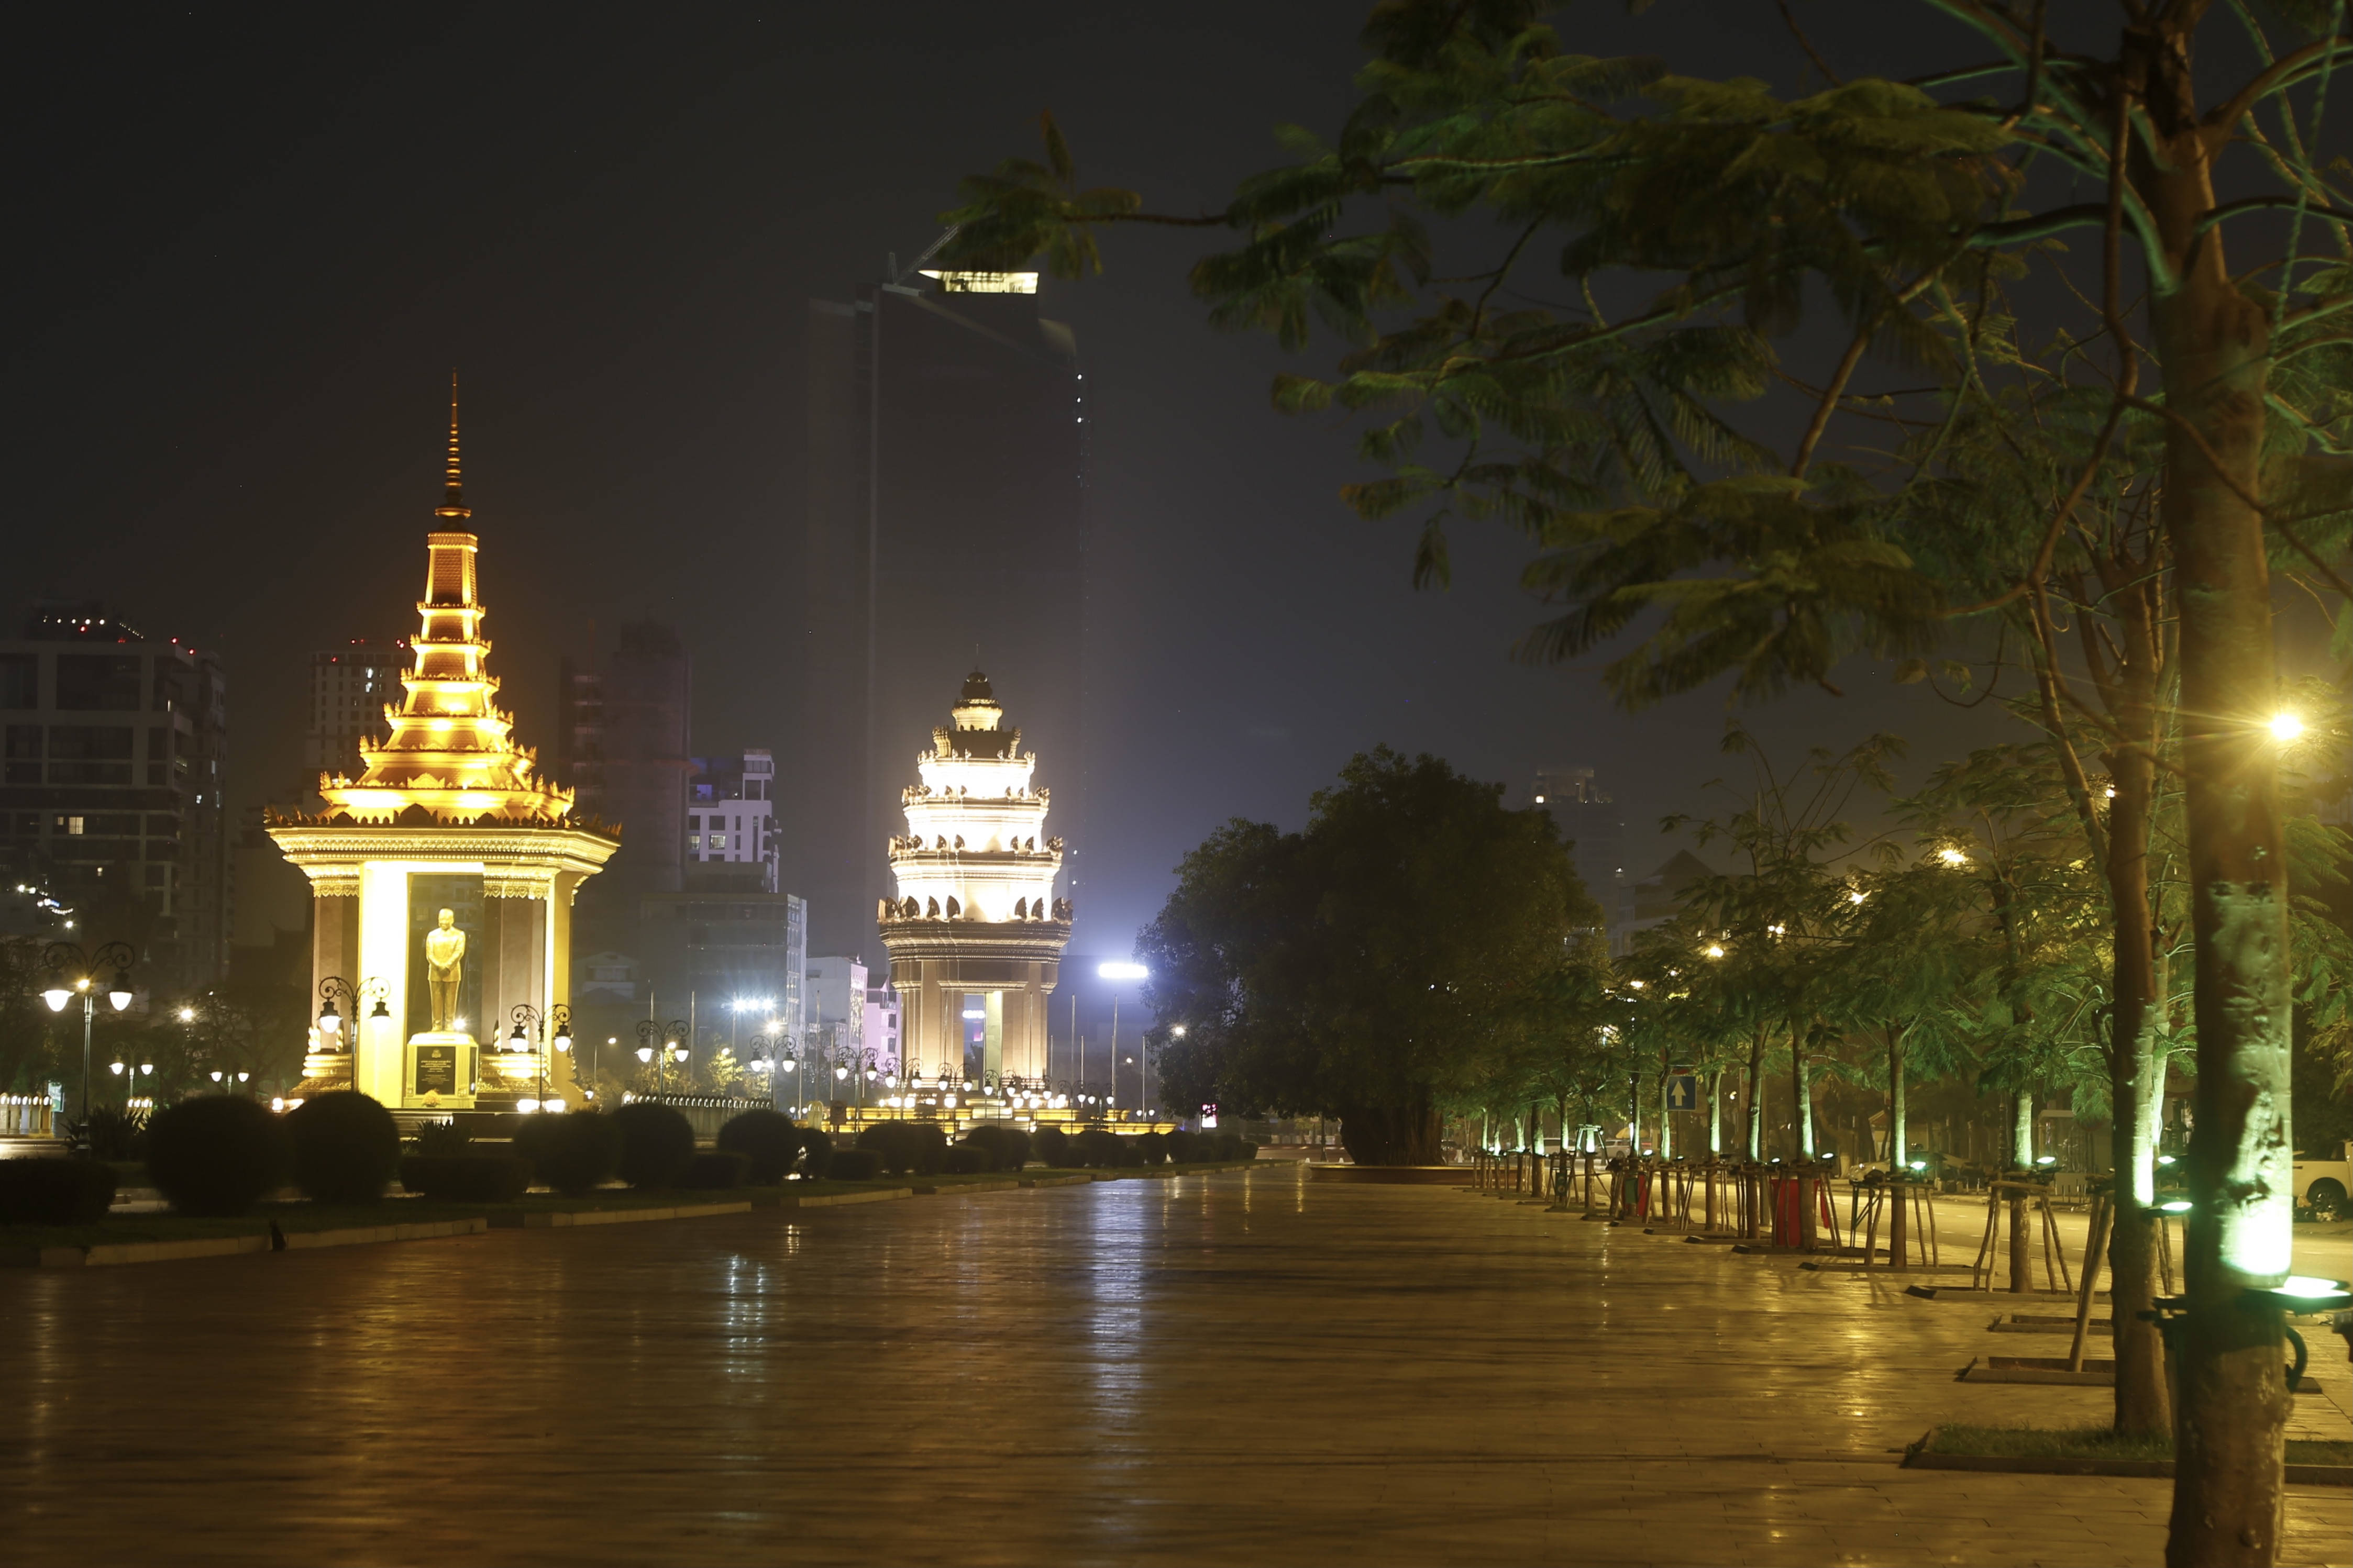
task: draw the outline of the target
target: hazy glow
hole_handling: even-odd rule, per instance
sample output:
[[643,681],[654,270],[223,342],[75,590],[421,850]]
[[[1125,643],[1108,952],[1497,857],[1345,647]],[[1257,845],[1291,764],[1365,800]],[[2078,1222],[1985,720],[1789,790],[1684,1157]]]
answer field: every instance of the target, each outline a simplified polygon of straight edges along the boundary
[[2300,717],[2291,712],[2280,712],[2269,721],[2268,729],[2274,739],[2283,742],[2291,742],[2302,737],[2306,727]]
[[1148,977],[1149,973],[1146,967],[1139,963],[1113,962],[1098,964],[1098,977],[1113,980],[1141,980]]

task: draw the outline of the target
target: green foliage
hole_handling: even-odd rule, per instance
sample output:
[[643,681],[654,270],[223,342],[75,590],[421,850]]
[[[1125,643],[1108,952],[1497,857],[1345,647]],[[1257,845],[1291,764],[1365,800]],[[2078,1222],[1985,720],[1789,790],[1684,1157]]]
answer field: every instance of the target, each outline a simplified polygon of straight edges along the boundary
[[847,1182],[871,1181],[884,1173],[883,1157],[876,1149],[860,1146],[832,1149],[825,1173],[827,1179]]
[[1171,1155],[1166,1136],[1156,1131],[1145,1131],[1135,1136],[1134,1141],[1143,1164],[1153,1166],[1167,1163]]
[[391,1112],[372,1097],[348,1089],[311,1097],[286,1115],[284,1124],[292,1144],[294,1183],[314,1202],[362,1205],[378,1203],[397,1173],[402,1141]]
[[718,1149],[744,1154],[747,1163],[746,1180],[754,1185],[772,1185],[781,1181],[791,1170],[801,1147],[801,1131],[785,1114],[766,1108],[740,1112],[722,1126],[716,1141]]
[[1069,1139],[1068,1163],[1075,1168],[1091,1169],[1115,1166],[1123,1163],[1123,1149],[1130,1141],[1100,1128],[1088,1128]]
[[144,1157],[146,1127],[151,1113],[144,1110],[123,1110],[103,1106],[93,1106],[83,1132],[92,1156],[102,1161],[135,1162]]
[[675,1108],[640,1100],[625,1105],[611,1114],[620,1134],[620,1153],[616,1174],[633,1188],[658,1188],[674,1184],[695,1151],[691,1123]]
[[175,1212],[191,1215],[231,1216],[243,1214],[285,1181],[291,1168],[292,1152],[287,1131],[280,1117],[258,1102],[240,1097],[221,1095],[194,1098],[158,1111],[150,1123],[147,1167],[151,1181]]
[[804,1179],[812,1180],[823,1179],[828,1175],[836,1152],[831,1138],[822,1131],[813,1128],[802,1128],[798,1135],[799,1159],[799,1173]]
[[1034,1130],[1029,1136],[1033,1158],[1049,1168],[1066,1168],[1071,1164],[1070,1136],[1058,1127],[1042,1126]]
[[1303,832],[1238,821],[1220,830],[1179,865],[1179,884],[1137,948],[1153,971],[1146,996],[1165,1025],[1184,1024],[1185,1037],[1155,1034],[1151,1047],[1170,1101],[1340,1116],[1352,1153],[1362,1163],[1432,1161],[1440,1108],[1469,1099],[1523,1043],[1566,1029],[1578,966],[1599,962],[1577,939],[1601,922],[1546,815],[1503,809],[1496,787],[1463,778],[1434,757],[1408,760],[1384,748],[1352,760],[1335,787],[1316,794]]
[[529,1162],[536,1180],[570,1197],[590,1192],[616,1176],[622,1158],[625,1132],[619,1118],[596,1111],[579,1110],[525,1118],[517,1129],[513,1143],[515,1152]]
[[953,1174],[971,1174],[986,1173],[997,1168],[995,1157],[989,1148],[968,1142],[962,1142],[949,1147],[944,1153],[943,1168],[945,1173]]
[[[407,1142],[406,1152],[424,1156],[456,1156],[468,1152],[472,1142],[470,1131],[453,1119],[422,1121]],[[516,1137],[519,1145],[532,1128],[528,1122]]]
[[1031,1157],[1031,1135],[1016,1127],[1002,1123],[983,1123],[971,1128],[964,1141],[989,1151],[993,1170],[1019,1171]]
[[677,1185],[691,1190],[722,1190],[744,1186],[751,1162],[748,1156],[741,1152],[718,1149],[694,1152],[685,1163],[677,1180]]
[[477,1152],[459,1155],[406,1155],[399,1160],[398,1172],[404,1190],[438,1201],[470,1203],[509,1203],[521,1198],[530,1187],[533,1173],[532,1162],[518,1155]]
[[944,1131],[934,1123],[885,1121],[861,1129],[856,1140],[857,1147],[875,1152],[889,1173],[936,1174],[943,1167],[947,1147]]
[[105,1218],[117,1189],[117,1174],[112,1167],[100,1159],[17,1158],[0,1160],[0,1225],[33,1225],[56,1226],[93,1224]]

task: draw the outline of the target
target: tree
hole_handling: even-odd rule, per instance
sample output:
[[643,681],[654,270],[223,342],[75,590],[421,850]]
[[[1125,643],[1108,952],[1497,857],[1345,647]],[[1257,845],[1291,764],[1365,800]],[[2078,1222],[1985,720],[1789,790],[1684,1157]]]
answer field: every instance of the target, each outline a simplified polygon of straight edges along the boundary
[[[1567,609],[1523,645],[1528,658],[1562,658],[1638,634],[1608,675],[1621,701],[1640,705],[1726,677],[1746,696],[1830,679],[1846,654],[1919,655],[2010,603],[2045,604],[2057,542],[2128,417],[2155,422],[2165,476],[2153,511],[2173,576],[2178,739],[2195,959],[2198,1084],[2172,1560],[2266,1563],[2276,1553],[2284,1413],[2281,1313],[2261,1291],[2287,1268],[2290,908],[2274,756],[2261,731],[2278,697],[2270,592],[2276,555],[2293,551],[2337,592],[2346,510],[2308,470],[2342,455],[2353,202],[2316,152],[2327,84],[2350,50],[2340,4],[2276,0],[2267,16],[2200,0],[2120,0],[2111,21],[2023,0],[1916,0],[1945,29],[1943,64],[1910,80],[1838,73],[1799,36],[1825,89],[1780,99],[1759,81],[1681,78],[1660,61],[1566,54],[1535,0],[1389,0],[1372,11],[1359,100],[1335,141],[1287,131],[1295,163],[1246,181],[1220,213],[1151,214],[1131,192],[1078,186],[1073,158],[1050,121],[1044,163],[1017,161],[967,182],[956,248],[966,265],[1013,265],[1040,253],[1065,277],[1100,264],[1096,232],[1129,221],[1228,227],[1244,243],[1195,265],[1192,282],[1220,324],[1265,326],[1296,347],[1320,317],[1350,341],[1338,378],[1282,377],[1278,405],[1380,415],[1361,446],[1390,473],[1350,491],[1366,516],[1421,513],[1420,575],[1443,580],[1449,516],[1504,519],[1543,546],[1526,581]],[[1844,433],[1893,409],[1946,422],[1973,396],[1969,304],[2031,260],[2058,277],[2035,305],[2036,330],[2100,384],[2105,405],[2034,549],[1991,601],[1957,602],[1912,551],[1912,481],[1948,461],[1939,442],[1890,446]],[[1817,375],[1783,367],[1776,352],[1812,300],[1828,301],[1845,347]],[[1732,411],[1777,389],[1791,437],[1769,442]],[[1874,355],[1903,368],[1898,386],[1863,396],[1857,376]],[[2118,763],[2137,771],[2148,746],[2120,725]],[[2263,259],[2232,268],[2225,241],[2251,239]],[[2075,230],[2099,237],[2079,258],[2052,242]],[[1546,304],[1546,264],[1577,302]],[[2339,259],[2306,261],[2308,237],[2334,244]],[[2208,100],[2198,86],[2226,70],[2235,85]],[[2138,972],[2119,1029],[2147,1002]]]
[[1562,1026],[1562,1005],[1577,992],[1564,973],[1580,960],[1579,932],[1601,923],[1546,814],[1504,809],[1498,786],[1466,779],[1428,754],[1409,761],[1384,747],[1351,760],[1335,787],[1316,793],[1303,832],[1236,820],[1185,858],[1177,887],[1137,945],[1152,972],[1146,999],[1163,1024],[1157,1058],[1163,1083],[1187,1100],[1339,1118],[1350,1157],[1364,1164],[1436,1163],[1442,1111],[1476,1101],[1533,1037]]

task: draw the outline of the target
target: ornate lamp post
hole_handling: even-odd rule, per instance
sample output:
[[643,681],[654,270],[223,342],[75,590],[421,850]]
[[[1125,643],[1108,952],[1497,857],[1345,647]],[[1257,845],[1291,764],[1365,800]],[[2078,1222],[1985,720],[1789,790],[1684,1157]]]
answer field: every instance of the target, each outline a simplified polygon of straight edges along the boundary
[[554,1050],[568,1053],[572,1046],[571,1014],[567,1004],[555,1004],[544,1014],[529,1003],[517,1004],[510,1010],[512,1030],[509,1039],[509,1049],[530,1049],[534,1052],[538,1072],[538,1095],[531,1109],[544,1110],[548,1100],[549,1058],[547,1050],[551,1027]]
[[[674,1055],[681,1063],[687,1059],[688,1052],[680,1043],[687,1026],[683,1020],[673,1020],[664,1026],[649,1018],[638,1023],[637,1030],[640,1044],[637,1053],[641,1063],[651,1062],[657,1065],[658,1094],[667,1094],[665,1073],[667,1061]],[[662,1041],[658,1053],[654,1044],[657,1037]]]
[[129,971],[135,955],[129,944],[120,942],[102,942],[87,953],[77,944],[60,942],[48,944],[42,953],[42,964],[50,978],[41,995],[54,1013],[61,1013],[77,994],[83,1003],[84,1022],[81,1121],[87,1125],[90,1110],[91,1044],[96,999],[104,970],[113,972],[104,990],[114,1011],[125,1011],[132,999]]

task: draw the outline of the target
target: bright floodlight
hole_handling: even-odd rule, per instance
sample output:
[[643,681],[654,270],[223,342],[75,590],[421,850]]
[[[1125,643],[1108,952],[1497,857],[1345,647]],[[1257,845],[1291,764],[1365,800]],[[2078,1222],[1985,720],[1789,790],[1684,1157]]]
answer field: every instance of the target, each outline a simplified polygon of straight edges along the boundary
[[2347,1282],[2308,1276],[2291,1275],[2274,1289],[2277,1293],[2303,1298],[2321,1298],[2344,1294],[2350,1289]]
[[1957,848],[1947,847],[1938,850],[1938,858],[1946,866],[1958,868],[1969,865],[1968,856]]
[[967,1021],[984,1021],[987,1016],[985,1010],[964,1010],[961,1016]]
[[183,1005],[178,1011],[178,1016],[181,1021],[185,1023],[193,1022],[195,1016],[193,1006]]
[[52,985],[42,993],[43,997],[53,1012],[62,1012],[74,994],[71,990],[61,985]]
[[1098,968],[1098,977],[1112,980],[1141,980],[1148,977],[1148,969],[1137,963],[1103,963]]
[[1711,943],[1704,951],[1704,955],[1711,960],[1721,960],[1725,954],[1725,949],[1719,944]]
[[2283,742],[2292,742],[2301,737],[2305,728],[2302,719],[2293,712],[2280,712],[2269,721],[2268,729],[2274,739]]

